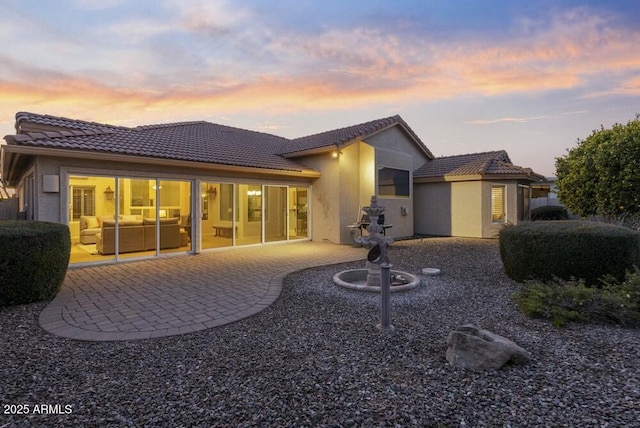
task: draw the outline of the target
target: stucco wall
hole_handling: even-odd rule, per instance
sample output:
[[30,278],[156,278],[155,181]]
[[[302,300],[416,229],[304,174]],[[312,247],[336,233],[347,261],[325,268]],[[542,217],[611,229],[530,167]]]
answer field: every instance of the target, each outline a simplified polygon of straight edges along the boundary
[[410,197],[392,197],[378,196],[379,205],[386,207],[385,216],[385,222],[394,226],[387,230],[386,235],[395,238],[414,236],[413,201],[412,179],[414,163],[414,157],[405,153],[394,151],[379,147],[375,149],[376,157],[376,169],[391,168],[408,171],[410,183]]
[[452,232],[451,217],[451,183],[443,183],[420,183],[414,184],[413,192],[414,198],[414,229],[416,234],[422,235],[451,236]]
[[59,222],[63,222],[60,196],[67,193],[68,188],[60,179],[60,193],[47,193],[43,192],[43,177],[46,175],[60,175],[60,170],[59,165],[46,159],[40,158],[36,161],[35,184],[36,204],[35,219],[44,221]]
[[426,154],[420,149],[416,145],[407,135],[407,134],[398,127],[393,127],[374,135],[366,139],[365,142],[373,147],[383,149],[389,152],[393,152],[406,155],[410,157],[412,161],[410,169],[412,171],[423,165],[428,160]]
[[371,146],[363,142],[359,142],[360,158],[360,182],[359,207],[357,212],[355,213],[354,218],[359,220],[362,214],[361,207],[368,206],[370,203],[371,196],[375,194],[376,190],[376,164],[375,166],[376,158],[375,149]]
[[452,236],[469,237],[483,237],[483,201],[484,197],[483,192],[482,182],[476,181],[470,181],[468,182],[455,182],[451,183],[451,191],[452,217],[451,221],[452,227]]
[[[339,203],[339,217],[328,220],[337,224],[339,229],[339,241],[332,241],[344,244],[352,243],[353,239],[352,230],[347,227],[359,220],[359,214],[361,190],[361,176],[367,174],[361,163],[360,148],[361,144],[353,144],[342,149],[338,161],[340,172],[340,184],[337,189],[338,190],[336,203]],[[323,170],[322,176],[326,175]]]
[[491,216],[491,190],[494,185],[506,186],[506,224],[518,224],[518,218],[518,183],[514,180],[503,181],[478,181],[454,182],[419,183],[414,186],[415,208],[415,226],[416,234],[443,236],[475,237],[484,238],[495,238],[503,227],[505,223],[493,223]]
[[[335,159],[328,153],[324,153],[299,159],[299,162],[322,172],[321,177],[315,180],[312,186],[310,207],[311,211],[311,239],[318,242],[326,241],[340,243],[341,237],[341,226],[340,221],[341,209],[340,205],[341,181],[341,172],[344,168],[341,163],[346,162],[344,154]],[[347,151],[349,161],[353,161],[353,155],[352,151]]]
[[[379,204],[385,206],[385,220],[387,224],[393,224],[392,228],[387,230],[387,235],[396,238],[414,236],[414,206],[415,190],[412,184],[413,171],[425,163],[428,159],[425,153],[398,127],[394,127],[366,139],[366,143],[375,148],[375,157],[376,171],[385,167],[409,171],[410,183],[410,197],[379,197]],[[371,195],[367,199],[367,206]],[[377,174],[374,175],[377,181]]]
[[[483,233],[482,237],[487,238],[496,238],[500,230],[507,224],[518,224],[517,199],[517,193],[518,185],[516,181],[510,180],[504,181],[491,181],[483,182],[483,194],[485,195],[483,199]],[[506,223],[493,223],[491,217],[491,190],[492,186],[499,186],[504,185],[506,189]]]
[[453,182],[419,183],[414,186],[415,208],[415,228],[416,234],[442,236],[479,237],[483,237],[483,224],[484,220],[483,207],[483,186],[481,182],[475,181],[467,182]]

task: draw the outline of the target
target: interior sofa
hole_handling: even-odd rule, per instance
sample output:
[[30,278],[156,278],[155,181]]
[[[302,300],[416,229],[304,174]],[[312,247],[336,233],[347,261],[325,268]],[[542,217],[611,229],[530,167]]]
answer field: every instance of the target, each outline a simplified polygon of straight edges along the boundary
[[[96,244],[96,235],[101,231],[101,225],[98,217],[94,216],[81,216],[79,228],[80,228],[80,243],[85,244]],[[113,215],[109,217],[113,220]]]
[[[181,228],[178,218],[160,218],[160,249],[167,249],[180,247],[181,239]],[[143,223],[145,231],[144,237],[145,241],[145,250],[154,250],[156,247],[156,219],[144,219]]]
[[[156,246],[156,219],[141,219],[137,216],[120,216],[118,221],[119,239],[119,253],[147,251],[155,250]],[[177,218],[168,218],[166,219],[160,219],[160,249],[177,248],[180,246],[180,226]],[[105,255],[115,254],[115,219],[103,219],[101,226],[100,231],[96,236],[96,248],[99,253]]]

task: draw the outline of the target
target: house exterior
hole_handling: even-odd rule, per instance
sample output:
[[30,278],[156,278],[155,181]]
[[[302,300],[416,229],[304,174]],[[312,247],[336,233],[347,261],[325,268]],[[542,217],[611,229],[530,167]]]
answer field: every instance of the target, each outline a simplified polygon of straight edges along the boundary
[[16,113],[16,135],[6,136],[1,153],[2,178],[11,186],[16,188],[23,218],[69,224],[73,244],[71,263],[101,262],[174,253],[196,253],[210,249],[306,239],[352,245],[357,230],[350,226],[357,222],[373,194],[386,209],[387,234],[395,238],[425,235],[489,237],[500,224],[528,218],[529,183],[542,179],[530,170],[512,165],[505,152],[436,158],[399,115],[295,139],[205,122],[189,122],[132,127],[124,127],[31,113]]
[[531,184],[545,178],[529,169],[513,165],[505,151],[488,152],[438,158],[424,164],[413,173],[414,187],[415,210],[422,214],[416,219],[415,229],[421,233],[428,235],[493,238],[505,224],[514,224],[530,219]]

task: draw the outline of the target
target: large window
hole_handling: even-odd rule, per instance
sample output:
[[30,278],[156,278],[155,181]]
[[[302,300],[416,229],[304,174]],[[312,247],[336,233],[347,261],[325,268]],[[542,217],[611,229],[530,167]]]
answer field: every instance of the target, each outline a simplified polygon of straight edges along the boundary
[[72,240],[71,263],[112,260],[144,256],[153,256],[160,253],[189,251],[194,247],[191,241],[192,191],[192,181],[187,181],[104,176],[69,175],[69,226]]
[[383,168],[378,171],[378,196],[395,197],[410,197],[410,176],[409,171],[391,168]]
[[506,192],[506,186],[492,186],[491,193],[491,206],[492,222],[497,223],[501,223],[505,222],[506,218],[505,196]]
[[81,216],[95,216],[95,186],[88,187],[74,186],[72,188],[72,220],[76,221],[80,219]]

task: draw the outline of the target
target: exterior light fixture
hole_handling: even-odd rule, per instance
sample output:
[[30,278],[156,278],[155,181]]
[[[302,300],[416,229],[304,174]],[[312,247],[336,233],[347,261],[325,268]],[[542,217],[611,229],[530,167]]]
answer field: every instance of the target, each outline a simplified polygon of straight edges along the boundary
[[211,198],[215,198],[217,194],[217,189],[212,186],[214,185],[209,185],[211,186],[207,189],[207,193]]
[[109,187],[108,185],[104,192],[105,198],[107,200],[113,200],[115,192]]
[[343,152],[337,150],[332,152],[332,157],[334,158],[338,158],[342,153]]

